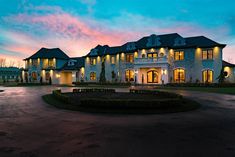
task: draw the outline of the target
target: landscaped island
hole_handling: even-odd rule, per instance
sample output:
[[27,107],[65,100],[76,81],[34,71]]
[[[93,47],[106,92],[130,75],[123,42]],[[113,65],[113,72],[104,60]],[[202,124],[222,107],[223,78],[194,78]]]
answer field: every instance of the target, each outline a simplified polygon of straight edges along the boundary
[[129,93],[115,92],[115,89],[73,89],[73,92],[67,93],[61,93],[61,90],[54,90],[52,94],[47,95],[43,96],[44,101],[58,108],[81,111],[89,112],[106,113],[122,113],[129,114],[127,113],[135,114],[139,114],[144,113],[142,114],[155,113],[167,113],[180,112],[192,110],[199,108],[200,105],[196,102],[182,97],[181,95],[173,93],[158,91],[141,90],[137,90],[131,89]]

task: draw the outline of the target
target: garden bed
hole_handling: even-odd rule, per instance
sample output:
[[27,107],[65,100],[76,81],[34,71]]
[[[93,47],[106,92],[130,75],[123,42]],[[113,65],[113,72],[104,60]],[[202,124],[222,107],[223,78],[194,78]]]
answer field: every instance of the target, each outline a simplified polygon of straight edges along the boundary
[[108,89],[88,89],[82,90],[78,89],[74,89],[72,93],[61,93],[61,91],[53,91],[53,94],[43,96],[43,98],[46,102],[59,108],[73,110],[84,111],[88,112],[111,113],[129,113],[133,114],[138,113],[136,114],[144,113],[142,114],[151,113],[167,113],[188,111],[190,110],[197,109],[200,105],[194,101],[183,98],[181,95],[173,93],[158,91],[136,90],[132,90],[128,93],[115,92],[115,91]]

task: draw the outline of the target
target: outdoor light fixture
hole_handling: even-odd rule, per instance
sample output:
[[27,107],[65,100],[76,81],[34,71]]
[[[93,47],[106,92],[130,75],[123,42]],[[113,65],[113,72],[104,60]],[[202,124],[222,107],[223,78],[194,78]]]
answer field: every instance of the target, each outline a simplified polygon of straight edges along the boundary
[[162,69],[162,74],[165,75],[167,74],[167,70],[166,69]]

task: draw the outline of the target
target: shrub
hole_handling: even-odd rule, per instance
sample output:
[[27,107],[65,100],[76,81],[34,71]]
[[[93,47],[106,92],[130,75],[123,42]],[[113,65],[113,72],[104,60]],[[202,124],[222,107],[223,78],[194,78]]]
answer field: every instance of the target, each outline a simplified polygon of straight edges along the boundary
[[84,89],[73,89],[73,93],[81,93],[94,92],[98,92],[111,93],[115,93],[115,89],[105,89],[91,88],[88,89],[88,88]]
[[71,104],[71,100],[69,96],[63,95],[61,92],[61,90],[53,90],[52,93],[53,96],[57,99],[67,104]]
[[143,100],[125,99],[100,99],[96,98],[98,99],[85,99],[81,100],[81,102],[80,106],[82,107],[97,108],[116,109],[151,109],[164,109],[177,107],[183,103],[184,103],[184,100],[175,98],[176,99],[149,100]]
[[174,93],[167,92],[161,91],[157,91],[145,90],[131,89],[130,88],[130,93],[143,94],[150,94],[157,95],[161,97],[170,98],[182,98],[182,96],[178,94]]

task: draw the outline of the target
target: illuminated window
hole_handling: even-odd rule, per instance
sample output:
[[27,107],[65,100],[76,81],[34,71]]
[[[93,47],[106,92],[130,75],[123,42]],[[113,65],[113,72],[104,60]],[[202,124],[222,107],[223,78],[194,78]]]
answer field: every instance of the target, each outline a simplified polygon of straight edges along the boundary
[[126,70],[125,75],[126,82],[130,82],[134,81],[134,70]]
[[182,83],[185,82],[185,70],[181,68],[177,68],[179,69],[175,69],[174,72],[174,82],[178,83]]
[[37,80],[37,73],[36,72],[32,72],[32,74],[31,75],[33,80]]
[[178,61],[179,60],[184,60],[184,51],[175,51],[174,56],[174,60]]
[[155,53],[149,53],[147,54],[148,58],[157,58],[157,54]]
[[115,57],[113,55],[111,58],[111,64],[115,64]]
[[202,59],[205,60],[212,60],[213,58],[213,50],[211,49],[209,50],[203,50],[202,53]]
[[96,58],[91,58],[90,61],[90,65],[96,65]]
[[95,72],[91,72],[90,75],[90,79],[91,81],[95,81],[96,79],[96,73]]
[[131,63],[135,62],[134,61],[134,55],[132,54],[127,54],[126,57],[126,62]]
[[157,71],[153,71],[155,70],[147,72],[147,82],[150,83],[158,83],[158,75]]
[[48,66],[51,67],[55,67],[53,59],[49,59],[48,62]]
[[213,71],[211,70],[204,70],[203,73],[203,82],[206,83],[212,83],[213,81]]

